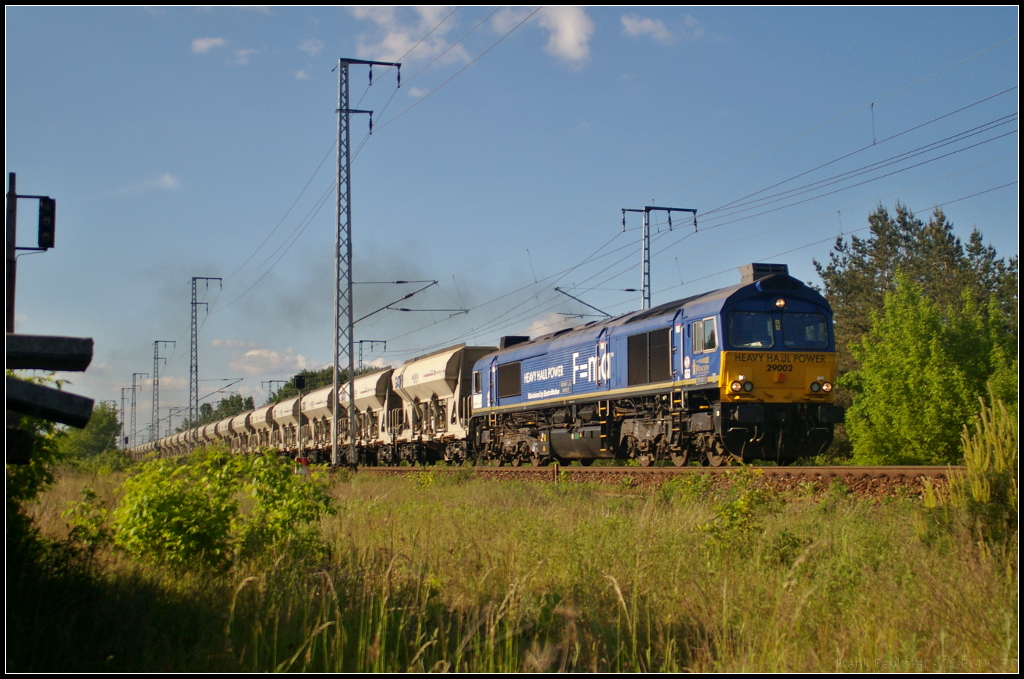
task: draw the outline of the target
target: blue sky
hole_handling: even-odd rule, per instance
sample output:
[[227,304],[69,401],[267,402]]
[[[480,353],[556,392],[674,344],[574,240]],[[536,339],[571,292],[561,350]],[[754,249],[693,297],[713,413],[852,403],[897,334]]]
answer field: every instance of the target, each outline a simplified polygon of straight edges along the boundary
[[[190,277],[223,277],[224,285],[199,289],[209,308],[200,333],[201,394],[212,392],[227,378],[244,378],[235,388],[263,402],[266,382],[331,362],[337,77],[331,70],[339,57],[403,61],[401,89],[395,90],[394,72],[376,68],[370,89],[365,67],[352,67],[352,103],[374,111],[375,134],[366,140],[367,116],[353,118],[353,213],[356,280],[437,279],[440,284],[402,304],[426,310],[469,309],[469,314],[383,312],[357,327],[357,338],[387,340],[387,351],[366,352],[366,360],[388,365],[456,342],[493,346],[502,334],[542,334],[577,322],[589,309],[554,291],[556,285],[615,315],[638,308],[640,275],[639,216],[631,215],[623,234],[620,209],[655,204],[698,209],[698,231],[680,214],[672,230],[655,214],[651,281],[655,304],[735,283],[739,266],[750,261],[784,261],[801,280],[817,282],[812,261],[826,259],[835,236],[861,230],[874,207],[902,202],[924,217],[941,204],[964,239],[976,225],[1004,257],[1018,253],[1017,8],[361,8],[17,8],[6,10],[6,169],[17,173],[20,193],[52,195],[58,200],[56,249],[18,259],[17,331],[94,337],[95,361],[85,374],[69,375],[76,393],[116,401],[134,373],[152,372],[153,340],[177,340],[161,373],[161,406],[187,406]],[[357,316],[376,309],[415,287],[360,285],[356,291]],[[35,202],[22,200],[19,245],[33,245]],[[149,384],[139,392],[139,426],[149,424]],[[726,209],[755,191],[763,201]]]

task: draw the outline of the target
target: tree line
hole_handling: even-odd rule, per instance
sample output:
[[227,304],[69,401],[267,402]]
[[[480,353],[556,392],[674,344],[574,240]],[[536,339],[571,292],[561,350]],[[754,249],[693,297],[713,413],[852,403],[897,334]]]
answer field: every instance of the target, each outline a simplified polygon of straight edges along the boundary
[[954,233],[952,224],[939,208],[925,223],[904,206],[897,204],[893,215],[881,205],[869,217],[869,237],[838,238],[826,264],[814,261],[826,298],[833,308],[840,380],[837,400],[848,407],[844,435],[831,453],[864,464],[950,464],[962,460],[961,432],[980,412],[982,399],[1001,400],[1015,413],[1018,396],[1018,257],[1000,258],[975,227],[965,245]]

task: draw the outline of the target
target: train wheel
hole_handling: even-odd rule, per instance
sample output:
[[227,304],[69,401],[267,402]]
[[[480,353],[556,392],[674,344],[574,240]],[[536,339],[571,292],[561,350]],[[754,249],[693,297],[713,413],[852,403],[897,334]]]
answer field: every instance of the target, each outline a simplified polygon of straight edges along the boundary
[[504,460],[500,457],[496,457],[491,459],[491,464],[496,467],[500,467],[504,465]]
[[653,464],[654,460],[653,456],[649,454],[642,454],[637,457],[638,462],[641,467],[649,467]]
[[580,464],[585,467],[588,467],[592,465],[594,461],[594,459],[590,458],[579,459]]
[[539,455],[535,454],[530,458],[530,462],[533,467],[539,467],[546,466],[551,462],[550,458],[546,457],[542,457]]
[[672,452],[670,456],[673,463],[676,467],[682,467],[687,465],[688,459],[688,450],[684,448],[679,452]]
[[731,460],[730,454],[725,450],[723,445],[719,442],[714,442],[709,448],[707,452],[707,457],[709,465],[713,467],[720,467],[728,464]]
[[518,456],[513,456],[511,460],[510,461],[510,465],[513,467],[519,467],[521,464],[521,458]]

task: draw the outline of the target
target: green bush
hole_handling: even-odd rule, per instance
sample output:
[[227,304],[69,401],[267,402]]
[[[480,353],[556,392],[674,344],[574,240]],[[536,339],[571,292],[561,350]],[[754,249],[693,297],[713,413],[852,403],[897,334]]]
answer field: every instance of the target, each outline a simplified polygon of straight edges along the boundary
[[948,527],[957,523],[964,528],[976,539],[988,542],[1005,542],[1016,534],[1018,529],[1018,436],[1017,419],[1007,408],[1003,402],[996,399],[994,390],[989,389],[990,403],[981,402],[981,411],[977,419],[974,433],[965,425],[962,432],[965,468],[963,473],[951,475],[947,493],[938,492],[930,485],[926,487],[925,502],[926,515],[939,524]]
[[760,518],[770,506],[774,496],[770,490],[761,486],[760,482],[763,478],[763,471],[744,468],[724,475],[731,485],[724,500],[712,504],[714,519],[700,526],[700,530],[705,532],[710,536],[712,545],[721,546],[737,543],[744,543],[762,528]]
[[873,316],[872,331],[851,347],[861,367],[844,375],[839,382],[854,394],[853,406],[847,411],[846,430],[852,442],[855,462],[859,464],[956,464],[962,457],[960,429],[978,413],[978,397],[985,391],[987,381],[995,379],[1001,391],[1006,391],[1007,375],[1016,372],[1016,361],[1007,357],[1006,337],[996,308],[983,315],[968,295],[960,309],[942,309],[926,297],[918,284],[902,274],[897,276],[895,292],[886,293],[883,314]]
[[82,545],[90,554],[100,547],[110,543],[112,537],[109,526],[109,520],[110,512],[105,506],[98,494],[91,488],[87,486],[82,489],[83,500],[72,504],[65,511],[61,512],[61,517],[67,519],[71,529],[69,536],[71,543]]
[[293,473],[290,461],[271,453],[235,457],[220,449],[214,448],[195,453],[184,461],[158,460],[144,463],[138,473],[128,478],[122,486],[122,498],[113,514],[114,544],[131,554],[177,566],[199,565],[216,566],[256,554],[266,548],[294,545],[307,550],[319,544],[312,524],[323,514],[335,511],[318,475],[298,476]]
[[713,474],[701,472],[692,472],[674,476],[660,486],[659,494],[663,500],[669,501],[677,497],[686,502],[697,502],[706,498],[714,488],[715,480]]

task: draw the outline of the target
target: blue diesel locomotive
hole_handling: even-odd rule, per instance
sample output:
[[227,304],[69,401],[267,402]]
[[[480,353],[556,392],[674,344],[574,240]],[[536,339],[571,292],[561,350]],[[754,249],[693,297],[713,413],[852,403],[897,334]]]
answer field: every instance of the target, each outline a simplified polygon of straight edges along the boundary
[[535,338],[503,337],[500,349],[479,359],[473,367],[470,456],[498,465],[543,464],[576,460],[587,466],[597,459],[636,459],[643,467],[668,458],[681,467],[692,460],[713,466],[762,458],[783,464],[824,451],[833,439],[834,424],[843,420],[843,409],[833,404],[836,363],[831,307],[820,294],[789,275],[785,264],[751,264],[741,267],[741,284]]

